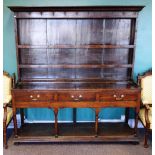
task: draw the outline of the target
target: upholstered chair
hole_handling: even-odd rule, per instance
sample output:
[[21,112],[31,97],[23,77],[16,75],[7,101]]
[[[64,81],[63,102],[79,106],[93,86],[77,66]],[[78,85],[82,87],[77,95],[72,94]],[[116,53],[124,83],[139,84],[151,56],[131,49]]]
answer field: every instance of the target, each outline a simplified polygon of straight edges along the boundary
[[15,75],[14,73],[12,78],[7,72],[3,71],[3,112],[4,110],[3,117],[3,139],[4,147],[7,148],[7,128],[12,119],[13,115],[13,113],[11,105],[12,96],[11,95],[11,88],[13,87],[15,80]]
[[148,146],[148,135],[149,131],[152,131],[152,71],[150,70],[146,72],[145,71],[144,75],[138,75],[138,84],[140,85],[141,89],[141,108],[139,114],[139,119],[140,119],[142,123],[145,128],[144,146],[146,149]]

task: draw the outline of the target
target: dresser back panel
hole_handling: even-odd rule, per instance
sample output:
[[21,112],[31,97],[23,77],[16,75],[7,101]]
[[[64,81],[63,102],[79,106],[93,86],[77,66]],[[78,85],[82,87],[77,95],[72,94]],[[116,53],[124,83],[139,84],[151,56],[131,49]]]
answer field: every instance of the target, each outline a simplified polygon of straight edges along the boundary
[[81,18],[64,18],[60,19],[46,18],[18,18],[17,21],[18,46],[19,48],[18,52],[19,70],[20,80],[51,79],[62,80],[79,79],[122,80],[126,80],[131,79],[133,63],[134,47],[135,18],[85,18],[79,19]]

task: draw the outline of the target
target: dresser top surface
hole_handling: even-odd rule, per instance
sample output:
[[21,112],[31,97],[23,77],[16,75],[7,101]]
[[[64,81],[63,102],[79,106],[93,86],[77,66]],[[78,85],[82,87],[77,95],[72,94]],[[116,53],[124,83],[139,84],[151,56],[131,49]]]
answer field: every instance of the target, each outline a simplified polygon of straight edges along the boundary
[[19,83],[17,84],[15,89],[19,89],[38,90],[97,90],[102,89],[100,90],[109,89],[137,89],[138,87],[134,82],[130,81],[128,82],[100,82],[96,83],[90,82],[60,82],[55,83],[49,82],[41,82],[23,83]]
[[103,6],[98,5],[94,6],[51,6],[53,7],[49,6],[39,6],[35,7],[29,6],[8,6],[8,8],[11,8],[9,9],[15,12],[24,12],[45,11],[139,11],[143,8],[145,7],[143,6]]

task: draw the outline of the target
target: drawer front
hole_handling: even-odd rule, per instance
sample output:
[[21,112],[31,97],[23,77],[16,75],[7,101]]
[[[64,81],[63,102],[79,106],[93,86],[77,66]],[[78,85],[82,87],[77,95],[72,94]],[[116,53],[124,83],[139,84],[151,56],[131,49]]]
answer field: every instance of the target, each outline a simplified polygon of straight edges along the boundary
[[137,99],[137,94],[133,93],[123,92],[119,91],[121,92],[110,91],[112,92],[108,92],[100,93],[98,96],[99,101],[136,101]]
[[73,101],[71,102],[80,101],[95,101],[96,99],[96,94],[93,92],[69,92],[65,93],[66,92],[62,93],[58,93],[58,101]]
[[42,101],[53,101],[54,99],[54,93],[46,92],[36,91],[22,92],[23,91],[14,93],[14,98],[16,102],[21,101],[30,102],[35,101],[33,102]]

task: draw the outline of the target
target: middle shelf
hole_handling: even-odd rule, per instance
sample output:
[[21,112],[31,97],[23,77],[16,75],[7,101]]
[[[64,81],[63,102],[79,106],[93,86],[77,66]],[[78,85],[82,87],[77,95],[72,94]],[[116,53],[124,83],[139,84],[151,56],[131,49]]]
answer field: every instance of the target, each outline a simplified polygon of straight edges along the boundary
[[131,64],[87,64],[73,65],[69,65],[63,64],[65,65],[58,65],[60,64],[54,65],[55,64],[51,65],[52,64],[48,65],[27,65],[21,64],[20,63],[19,68],[116,68],[114,67],[123,68],[131,68],[134,66]]
[[57,49],[61,48],[59,49],[63,48],[61,49],[67,48],[65,49],[70,48],[77,49],[82,48],[84,49],[91,48],[89,49],[93,48],[91,49],[95,48],[93,49],[104,48],[133,48],[136,46],[134,45],[120,45],[104,44],[93,44],[77,45],[68,45],[70,44],[66,45],[61,44],[57,45],[19,45],[16,47],[21,48],[35,48],[33,49],[37,48],[35,49],[40,48],[50,48],[48,49],[52,48]]

